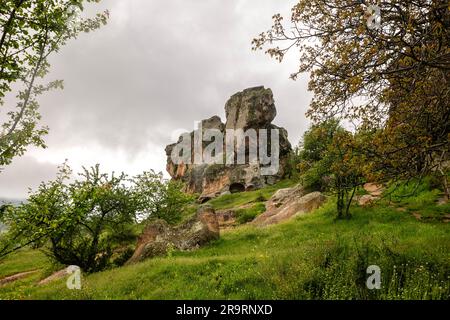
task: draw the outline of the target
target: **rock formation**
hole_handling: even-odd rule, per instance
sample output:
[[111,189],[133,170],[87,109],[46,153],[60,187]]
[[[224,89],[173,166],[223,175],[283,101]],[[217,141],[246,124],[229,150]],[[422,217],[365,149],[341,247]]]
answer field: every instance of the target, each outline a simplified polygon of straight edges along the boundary
[[379,200],[383,193],[385,189],[383,185],[381,185],[373,183],[366,183],[363,187],[364,189],[368,194],[356,197],[357,203],[361,206],[367,206],[372,204],[378,200]]
[[[232,96],[225,105],[226,123],[222,122],[218,116],[214,116],[201,122],[202,130],[209,129],[216,129],[224,135],[225,142],[227,130],[245,130],[253,129],[259,133],[263,128],[269,133],[267,149],[270,155],[271,129],[277,129],[279,136],[279,170],[273,174],[267,175],[262,174],[262,170],[268,165],[260,162],[261,156],[259,151],[257,161],[250,161],[249,151],[251,147],[259,150],[261,142],[261,134],[257,135],[257,146],[250,142],[244,143],[246,157],[245,162],[229,164],[224,161],[218,164],[202,163],[174,163],[172,158],[174,149],[178,144],[171,144],[166,147],[167,161],[167,170],[173,179],[180,180],[186,183],[186,192],[201,194],[200,200],[205,201],[225,193],[257,189],[269,184],[274,184],[282,178],[285,170],[287,158],[292,148],[287,137],[287,131],[272,124],[276,114],[276,110],[272,91],[263,87],[256,87],[247,89]],[[195,141],[197,130],[190,133],[191,140]],[[202,147],[206,148],[210,142],[202,141]],[[224,142],[222,159],[224,159],[226,146]],[[236,143],[233,148],[236,153],[239,147]],[[179,144],[184,138],[180,137]],[[192,150],[192,159],[195,157]],[[194,141],[191,145],[194,149]]]
[[267,210],[252,221],[252,224],[259,226],[265,226],[273,224],[276,224],[289,219],[295,216],[308,213],[320,207],[326,199],[320,192],[315,192],[306,194],[302,186],[298,184],[296,187],[283,189],[278,190],[269,200],[266,205]]
[[170,249],[185,250],[191,250],[199,247],[219,238],[219,226],[215,212],[213,208],[209,206],[201,206],[198,211],[197,214],[185,223],[179,226],[172,227],[162,220],[155,221],[147,226],[141,236],[139,237],[135,252],[127,263],[135,263],[151,257],[166,255]]

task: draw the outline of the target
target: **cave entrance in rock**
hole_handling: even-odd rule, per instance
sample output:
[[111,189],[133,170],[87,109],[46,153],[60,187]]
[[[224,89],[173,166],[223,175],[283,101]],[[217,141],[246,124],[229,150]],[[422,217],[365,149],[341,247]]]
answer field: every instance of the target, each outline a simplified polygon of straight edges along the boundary
[[232,183],[229,188],[229,191],[232,193],[244,192],[245,190],[245,186],[241,183]]
[[211,200],[211,197],[203,197],[199,198],[199,200],[200,204],[204,204]]

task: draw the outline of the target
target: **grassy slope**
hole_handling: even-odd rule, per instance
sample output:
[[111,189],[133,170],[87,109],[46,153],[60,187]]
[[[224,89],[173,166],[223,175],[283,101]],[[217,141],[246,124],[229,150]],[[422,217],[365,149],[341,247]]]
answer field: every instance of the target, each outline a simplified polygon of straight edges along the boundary
[[[334,221],[334,204],[330,201],[322,208],[313,213],[279,225],[262,229],[246,226],[224,233],[221,239],[195,252],[175,252],[168,257],[149,260],[139,264],[119,268],[87,276],[83,280],[83,289],[79,291],[67,290],[63,281],[39,287],[32,285],[37,276],[0,288],[0,298],[63,299],[255,299],[361,298],[406,299],[439,298],[449,299],[450,295],[450,226],[436,220],[421,222],[412,217],[411,212],[421,211],[442,215],[450,211],[450,205],[435,207],[434,202],[437,192],[422,190],[418,197],[403,199],[391,206],[384,202],[369,208],[353,207],[354,218],[349,221]],[[17,254],[0,265],[0,275],[9,274],[13,269],[18,272],[39,267],[46,268],[46,263],[36,251],[25,251]],[[215,207],[231,207],[255,201],[260,191],[247,194],[226,196],[212,202]],[[382,271],[382,291],[365,290],[366,269],[369,264],[378,264]],[[31,255],[36,255],[33,265],[29,264]],[[275,190],[262,190],[267,196]],[[397,206],[407,210],[398,211]]]

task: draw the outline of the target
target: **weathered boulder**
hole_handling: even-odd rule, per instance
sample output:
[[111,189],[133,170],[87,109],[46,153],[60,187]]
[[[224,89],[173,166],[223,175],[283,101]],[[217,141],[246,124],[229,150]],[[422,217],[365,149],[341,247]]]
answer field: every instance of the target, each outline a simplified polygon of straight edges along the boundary
[[67,278],[71,273],[71,267],[67,267],[63,269],[55,272],[49,276],[42,280],[37,284],[41,285],[45,285],[52,282],[62,279]]
[[368,206],[379,200],[383,193],[385,189],[383,185],[374,183],[365,183],[363,187],[364,189],[368,194],[356,197],[357,203],[361,206]]
[[305,192],[303,186],[299,184],[292,188],[279,189],[268,201],[266,206],[268,210],[266,211],[271,211],[275,210],[296,199],[298,199],[305,195]]
[[[182,136],[177,143],[169,145],[165,149],[167,157],[167,170],[173,179],[182,181],[186,183],[186,192],[200,194],[200,201],[203,202],[227,192],[237,192],[258,189],[268,184],[273,184],[279,181],[284,175],[288,156],[292,149],[286,129],[275,126],[271,123],[277,115],[272,91],[263,87],[254,87],[235,94],[229,99],[225,106],[226,116],[226,124],[222,122],[218,116],[214,116],[201,122],[201,126],[203,130],[203,138],[205,129],[217,129],[224,135],[223,157],[226,153],[226,130],[232,129],[236,130],[240,129],[245,130],[254,129],[258,132],[262,129],[266,129],[270,137],[271,129],[277,129],[279,133],[279,171],[270,175],[262,174],[261,169],[266,167],[260,161],[250,162],[249,155],[250,146],[248,143],[243,146],[236,143],[233,148],[236,153],[239,148],[245,147],[246,158],[245,163],[237,164],[230,164],[220,163],[216,164],[200,163],[175,163],[172,158],[174,148],[182,141]],[[190,160],[194,159],[194,143],[197,130],[190,133],[192,152]],[[208,139],[201,144],[204,149],[212,142]],[[260,135],[257,135],[257,145],[252,144],[257,150],[260,143]],[[267,149],[271,149],[269,137]]]
[[265,226],[282,222],[287,220],[295,216],[308,213],[320,207],[326,199],[320,192],[315,192],[306,194],[302,186],[300,185],[292,188],[278,190],[267,203],[267,211],[260,215],[251,223],[258,226]]
[[236,214],[235,210],[231,209],[226,209],[228,210],[222,210],[216,211],[217,218],[218,220],[220,230],[232,227],[237,224],[236,223]]
[[358,204],[361,206],[367,206],[375,202],[375,201],[380,198],[370,195],[364,195],[358,198],[357,197]]
[[263,128],[268,127],[275,118],[277,113],[276,110],[275,103],[271,89],[266,89],[263,87],[258,87],[254,88],[250,88],[235,94],[229,99],[225,106],[226,118],[226,129],[236,129]]
[[380,197],[385,189],[383,185],[374,183],[365,183],[363,187],[371,196],[376,197]]
[[148,258],[165,255],[170,249],[187,250],[192,250],[197,248],[219,238],[219,224],[214,209],[209,206],[201,206],[196,215],[188,221],[180,226],[172,227],[162,220],[156,221],[146,227],[143,233],[138,240],[136,249],[133,255],[127,263],[133,263],[141,261]]
[[450,223],[450,214],[448,214],[444,216],[443,221],[445,223]]

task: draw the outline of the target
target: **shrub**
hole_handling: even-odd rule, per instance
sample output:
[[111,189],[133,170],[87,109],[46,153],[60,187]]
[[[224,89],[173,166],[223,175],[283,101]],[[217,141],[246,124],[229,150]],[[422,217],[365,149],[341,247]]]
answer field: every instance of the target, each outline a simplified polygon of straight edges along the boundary
[[[115,250],[134,241],[136,237],[135,225],[138,219],[147,216],[162,218],[172,224],[180,219],[183,208],[191,200],[190,196],[183,195],[180,184],[164,181],[161,174],[155,174],[152,170],[130,180],[124,173],[118,176],[101,173],[98,165],[90,169],[85,169],[80,175],[80,179],[70,182],[71,170],[65,163],[61,168],[56,180],[46,183],[42,183],[36,192],[31,194],[27,202],[17,207],[8,206],[0,217],[0,222],[4,222],[9,228],[7,233],[1,236],[0,258],[27,245],[44,248],[53,259],[64,265],[77,265],[87,273],[102,270],[111,264]],[[125,253],[121,258],[116,259],[115,264],[122,263],[129,253]]]
[[164,180],[161,173],[157,174],[153,172],[146,172],[135,177],[135,192],[139,195],[143,210],[142,209],[141,216],[145,219],[162,219],[171,224],[175,224],[181,221],[183,217],[183,213],[194,200],[194,196],[184,193],[183,190],[184,185],[178,181],[170,181]]

